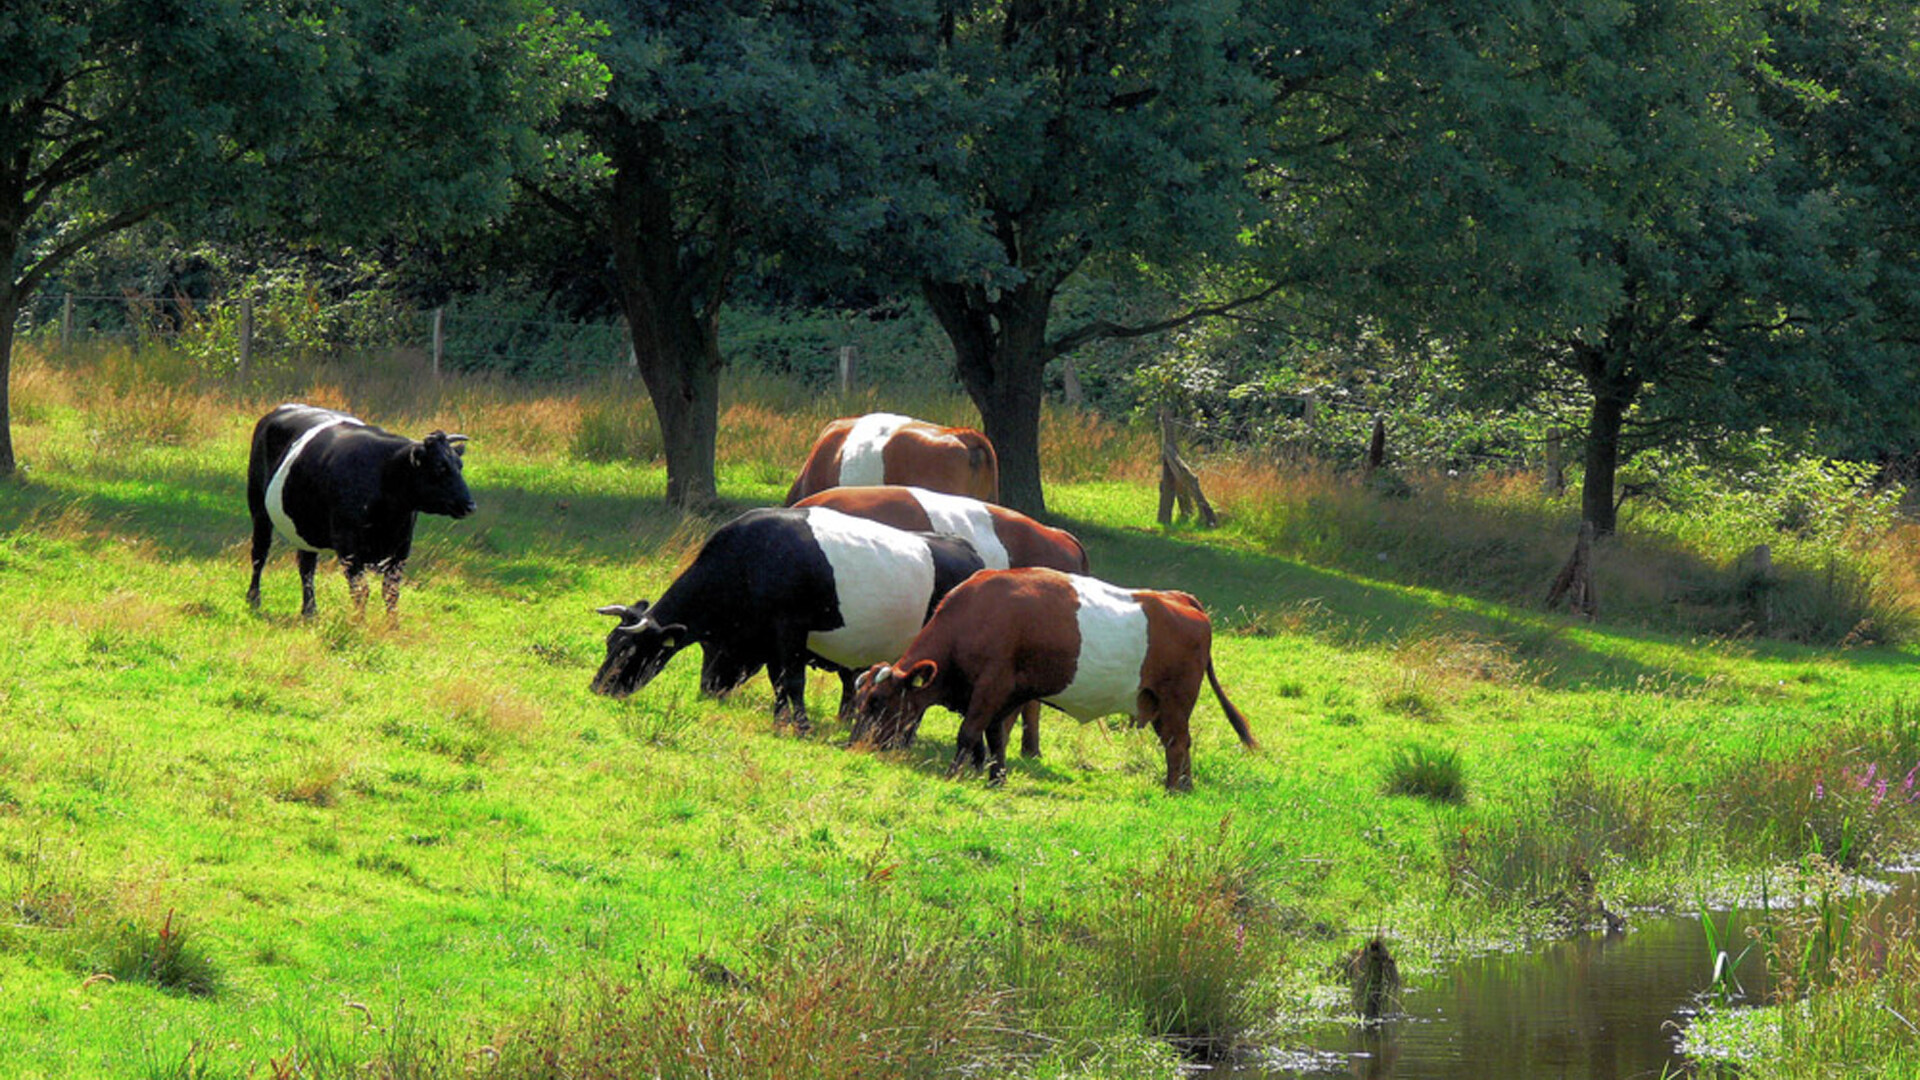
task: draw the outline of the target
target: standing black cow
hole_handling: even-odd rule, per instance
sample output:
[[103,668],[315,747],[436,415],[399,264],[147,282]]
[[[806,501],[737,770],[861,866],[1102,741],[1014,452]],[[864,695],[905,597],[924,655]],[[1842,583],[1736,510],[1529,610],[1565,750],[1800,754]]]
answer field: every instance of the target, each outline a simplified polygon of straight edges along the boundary
[[247,601],[258,609],[261,572],[276,530],[295,547],[302,586],[302,615],[311,617],[316,611],[313,578],[319,550],[337,551],[357,611],[364,612],[368,589],[362,574],[371,566],[382,571],[383,595],[390,617],[396,612],[400,584],[419,512],[462,518],[474,512],[475,504],[464,480],[462,457],[467,436],[435,431],[422,442],[395,435],[341,412],[300,404],[284,404],[263,417],[254,429],[249,466],[248,501],[253,523],[252,576]]
[[984,566],[978,552],[964,539],[939,533],[908,532],[824,508],[751,510],[718,529],[656,604],[608,605],[597,610],[622,620],[608,635],[606,659],[591,684],[593,691],[622,699],[649,683],[678,650],[697,642],[703,646],[702,691],[724,695],[765,665],[775,691],[775,720],[806,728],[805,673],[809,662],[842,675],[842,714],[851,705],[853,673],[900,654],[948,591]]

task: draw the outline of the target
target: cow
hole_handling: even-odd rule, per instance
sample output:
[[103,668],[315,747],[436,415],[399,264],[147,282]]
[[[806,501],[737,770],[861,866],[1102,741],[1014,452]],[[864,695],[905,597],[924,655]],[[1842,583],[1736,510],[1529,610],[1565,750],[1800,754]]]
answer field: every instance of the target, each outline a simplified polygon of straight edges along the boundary
[[804,698],[806,668],[810,663],[842,675],[842,716],[851,706],[854,673],[903,649],[948,591],[984,566],[978,553],[964,539],[937,533],[911,533],[821,507],[750,510],[718,529],[656,603],[612,604],[596,609],[621,621],[607,636],[605,660],[590,685],[594,692],[623,699],[650,683],[677,651],[698,642],[703,648],[701,691],[722,696],[766,666],[774,691],[776,724],[790,723],[803,732],[810,726]]
[[818,437],[784,502],[789,507],[809,496],[832,487],[907,484],[993,503],[998,501],[998,464],[993,446],[984,434],[970,428],[948,428],[890,412],[832,420]]
[[1168,791],[1192,789],[1189,721],[1204,674],[1232,727],[1246,748],[1258,748],[1245,719],[1226,697],[1211,663],[1211,623],[1196,599],[1182,592],[1123,589],[1093,578],[1041,568],[981,572],[951,592],[896,662],[875,665],[857,679],[853,722],[854,742],[889,747],[910,743],[928,706],[939,704],[963,715],[951,775],[957,775],[970,757],[976,770],[986,762],[991,783],[1004,781],[1007,718],[1027,701],[1042,700],[1084,721],[1124,712],[1138,725],[1151,724],[1164,745]]
[[[870,487],[835,487],[801,499],[797,506],[824,506],[910,531],[932,530],[962,536],[974,544],[988,569],[1037,566],[1081,574],[1090,572],[1086,549],[1071,533],[1042,524],[1023,514],[978,500],[910,486],[889,485]],[[1021,754],[1032,759],[1040,756],[1038,702],[1021,709]]]
[[462,474],[466,435],[435,431],[419,441],[385,431],[343,412],[290,402],[270,411],[256,424],[251,441],[247,495],[252,521],[252,579],[246,596],[251,607],[259,609],[261,573],[276,531],[294,547],[302,588],[302,617],[317,613],[313,580],[319,551],[337,552],[356,611],[364,615],[368,589],[363,576],[368,567],[379,569],[388,618],[397,617],[398,595],[418,513],[431,513],[458,519],[472,514],[477,507]]

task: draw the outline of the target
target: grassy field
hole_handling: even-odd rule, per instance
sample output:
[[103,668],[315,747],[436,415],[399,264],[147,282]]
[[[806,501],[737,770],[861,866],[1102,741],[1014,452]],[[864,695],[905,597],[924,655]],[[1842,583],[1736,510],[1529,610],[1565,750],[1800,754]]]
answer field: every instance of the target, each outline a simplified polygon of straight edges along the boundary
[[[1166,796],[1151,734],[1045,716],[1042,760],[1013,762],[1005,788],[943,778],[957,719],[935,711],[909,752],[849,752],[831,715],[838,683],[815,676],[813,736],[776,735],[763,677],[723,704],[700,699],[688,658],[627,703],[588,693],[609,624],[595,606],[657,596],[724,513],[686,520],[666,508],[650,412],[625,383],[559,393],[328,369],[244,395],[198,388],[161,358],[112,354],[58,364],[30,353],[15,362],[15,435],[27,474],[0,488],[0,607],[13,631],[0,657],[0,1063],[2,1076],[914,1076],[977,1068],[1034,1076],[1176,1076],[1182,1054],[1284,1040],[1288,1024],[1338,1008],[1334,964],[1378,931],[1413,972],[1463,949],[1590,924],[1600,906],[1689,905],[1810,853],[1849,867],[1912,848],[1915,820],[1897,784],[1920,759],[1920,655],[1901,641],[1905,580],[1868,562],[1826,563],[1826,613],[1805,625],[1879,628],[1812,644],[1701,630],[1740,623],[1736,589],[1698,590],[1734,557],[1669,533],[1603,549],[1602,596],[1632,597],[1597,624],[1539,612],[1537,598],[1572,536],[1570,510],[1508,481],[1442,486],[1390,500],[1330,472],[1216,462],[1221,530],[1155,529],[1146,436],[1064,413],[1046,426],[1049,503],[1111,581],[1192,591],[1214,612],[1219,674],[1264,746],[1245,754],[1209,698],[1195,711],[1195,793]],[[246,608],[245,455],[253,420],[289,397],[350,409],[395,431],[463,430],[479,513],[462,523],[423,517],[397,626],[352,617],[338,572],[323,574],[316,620],[299,620],[297,578],[284,547],[268,565],[260,615]],[[766,384],[733,393],[722,422],[722,492],[735,509],[778,501],[821,421],[878,404],[949,421],[968,418],[961,398],[841,402]]]

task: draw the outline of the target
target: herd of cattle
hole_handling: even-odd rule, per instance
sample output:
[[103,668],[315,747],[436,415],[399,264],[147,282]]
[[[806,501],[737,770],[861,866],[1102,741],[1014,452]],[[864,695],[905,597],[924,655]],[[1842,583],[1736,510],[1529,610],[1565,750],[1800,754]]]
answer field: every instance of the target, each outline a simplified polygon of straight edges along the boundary
[[[1022,754],[1039,755],[1038,705],[1045,703],[1085,721],[1120,713],[1154,729],[1164,746],[1168,789],[1191,788],[1189,719],[1204,676],[1242,743],[1256,746],[1245,719],[1224,694],[1211,663],[1211,624],[1196,599],[1181,592],[1118,588],[1090,576],[1086,549],[1073,535],[997,505],[997,458],[985,435],[889,413],[833,421],[819,437],[782,507],[750,510],[720,527],[658,601],[606,605],[598,613],[618,618],[591,689],[621,699],[643,688],[684,647],[702,647],[701,691],[725,696],[764,666],[773,685],[775,722],[808,727],[804,693],[808,666],[836,672],[843,683],[839,710],[856,743],[895,748],[912,742],[926,709],[937,703],[963,716],[952,770],[985,766],[995,783],[1004,778],[1007,743],[1015,715],[1022,716]],[[367,569],[379,570],[388,614],[393,615],[418,513],[465,517],[476,508],[462,471],[466,436],[437,431],[416,442],[333,410],[287,403],[261,418],[253,434],[247,486],[253,529],[250,603],[258,608],[261,572],[275,532],[296,548],[304,616],[315,613],[313,575],[320,550],[338,553],[356,609],[365,610]]]

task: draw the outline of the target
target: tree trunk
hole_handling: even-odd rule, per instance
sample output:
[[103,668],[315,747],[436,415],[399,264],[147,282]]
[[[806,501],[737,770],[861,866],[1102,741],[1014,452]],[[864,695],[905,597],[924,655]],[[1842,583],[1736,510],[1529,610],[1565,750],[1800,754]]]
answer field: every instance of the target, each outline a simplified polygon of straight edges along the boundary
[[961,381],[981,414],[983,425],[999,459],[1001,504],[1036,517],[1046,512],[1040,468],[1040,421],[1047,353],[1045,337],[1054,289],[1031,280],[991,301],[977,288],[945,283],[923,283],[923,291],[952,344]]
[[1634,379],[1611,371],[1604,353],[1595,353],[1586,364],[1587,382],[1593,396],[1585,449],[1585,472],[1582,484],[1582,502],[1583,520],[1593,523],[1597,537],[1611,535],[1617,526],[1616,479],[1621,451],[1621,437],[1626,413],[1638,388]]
[[[647,312],[645,325],[656,332],[635,335],[635,354],[659,423],[667,469],[667,498],[674,506],[697,510],[717,501],[716,457],[720,362],[712,327],[702,327],[691,313],[677,311]],[[625,308],[636,327],[644,325],[635,307],[648,301],[628,291]],[[660,333],[660,323],[680,324]]]
[[717,313],[725,279],[724,253],[713,256],[715,265],[697,269],[683,264],[681,238],[675,227],[673,196],[655,149],[661,145],[658,135],[640,125],[617,142],[611,213],[613,263],[638,367],[657,415],[666,459],[668,502],[693,510],[717,502],[716,450],[721,359],[717,343]]
[[[0,280],[0,479],[11,477],[17,468],[11,433],[10,389],[12,349],[18,312],[18,300],[11,281]],[[0,274],[12,264],[12,250],[0,252]]]

